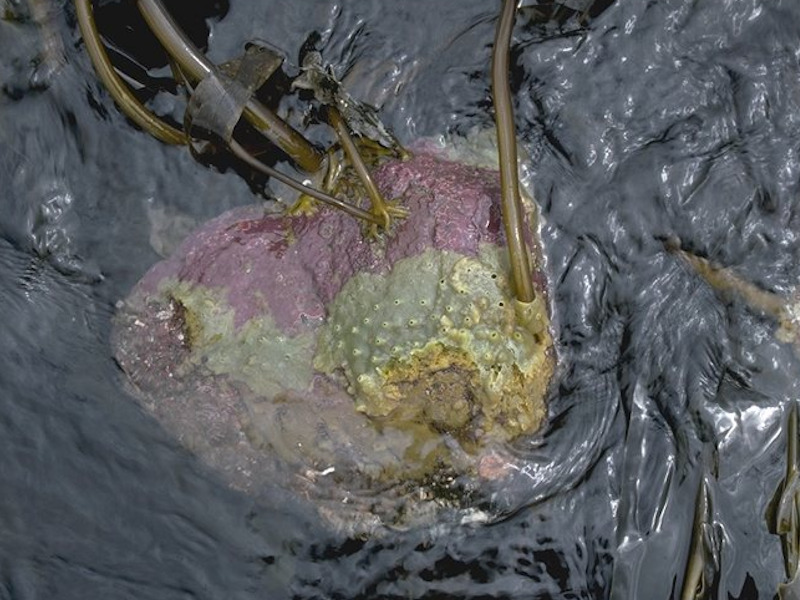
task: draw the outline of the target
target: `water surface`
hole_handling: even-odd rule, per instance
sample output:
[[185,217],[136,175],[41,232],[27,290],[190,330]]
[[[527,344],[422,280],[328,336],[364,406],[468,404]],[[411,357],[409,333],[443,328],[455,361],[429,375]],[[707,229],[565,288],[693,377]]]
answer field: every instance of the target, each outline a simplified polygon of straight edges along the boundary
[[[115,305],[165,250],[164,222],[185,230],[234,206],[255,202],[265,182],[196,163],[184,149],[163,146],[125,121],[99,84],[80,42],[71,3],[52,2],[52,27],[63,44],[63,64],[42,55],[42,35],[23,3],[6,1],[0,38],[0,599],[65,598],[669,598],[678,595],[687,558],[698,483],[708,481],[719,566],[711,598],[772,598],[785,576],[779,539],[768,531],[765,513],[784,471],[786,409],[798,396],[795,352],[774,340],[775,323],[736,300],[720,298],[662,243],[677,235],[684,248],[713,259],[766,289],[787,294],[799,280],[798,185],[800,178],[800,5],[784,0],[612,2],[583,22],[566,9],[544,23],[527,11],[518,20],[511,54],[519,136],[529,156],[526,165],[542,214],[560,365],[547,431],[514,446],[527,465],[495,498],[496,523],[428,528],[367,541],[342,539],[326,531],[311,512],[278,490],[256,499],[232,492],[131,399],[107,341]],[[233,56],[249,38],[267,39],[286,53],[290,72],[305,41],[314,39],[355,96],[373,104],[402,141],[491,125],[488,64],[498,4],[475,0],[232,2],[205,2],[176,16],[218,62]],[[126,3],[99,2],[98,20],[132,73],[154,90],[169,74]],[[143,89],[162,110],[180,112],[180,100]]]

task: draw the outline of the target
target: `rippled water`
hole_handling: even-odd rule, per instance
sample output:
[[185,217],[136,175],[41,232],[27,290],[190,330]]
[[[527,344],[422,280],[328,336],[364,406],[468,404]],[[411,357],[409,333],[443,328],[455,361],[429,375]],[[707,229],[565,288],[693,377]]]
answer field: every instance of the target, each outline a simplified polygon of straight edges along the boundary
[[[547,431],[514,447],[528,465],[495,499],[499,522],[406,532],[370,541],[340,539],[324,530],[310,511],[281,494],[255,500],[229,490],[132,401],[107,340],[114,307],[165,248],[164,222],[183,231],[231,207],[254,201],[252,187],[238,174],[199,165],[182,149],[164,147],[125,121],[96,80],[80,43],[71,3],[51,3],[55,54],[42,55],[42,33],[21,1],[1,3],[10,18],[0,22],[0,538],[0,598],[644,598],[678,596],[689,549],[698,483],[706,478],[719,570],[710,594],[720,598],[772,598],[785,575],[779,539],[767,529],[766,511],[784,473],[786,409],[798,394],[794,351],[774,340],[775,324],[735,299],[722,299],[676,256],[665,251],[663,239],[677,236],[685,249],[712,258],[766,289],[788,294],[800,270],[797,240],[800,119],[800,5],[786,0],[711,0],[613,3],[583,24],[567,9],[543,24],[527,11],[517,21],[512,56],[518,131],[531,159],[527,165],[542,212],[560,364]],[[179,18],[199,38],[209,20],[209,55],[221,62],[252,38],[268,39],[295,61],[303,41],[318,36],[326,60],[338,66],[353,95],[374,104],[402,141],[491,124],[488,62],[498,4],[481,1],[237,2],[205,2]],[[140,78],[164,79],[167,73],[126,3],[101,2],[98,17]],[[170,96],[157,99],[168,110]]]

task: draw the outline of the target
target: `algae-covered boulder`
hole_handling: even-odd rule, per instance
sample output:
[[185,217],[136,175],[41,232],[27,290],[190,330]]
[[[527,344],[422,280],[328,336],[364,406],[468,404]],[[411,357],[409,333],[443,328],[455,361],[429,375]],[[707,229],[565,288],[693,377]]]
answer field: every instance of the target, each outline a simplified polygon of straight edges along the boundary
[[[239,489],[255,492],[267,485],[280,485],[310,498],[333,523],[358,532],[424,521],[443,506],[469,506],[468,490],[479,489],[481,477],[494,470],[480,469],[481,461],[498,446],[537,429],[545,414],[544,396],[554,365],[543,276],[534,272],[538,297],[527,309],[535,318],[522,320],[510,289],[499,205],[498,173],[448,160],[429,151],[379,167],[374,175],[385,196],[397,200],[411,214],[378,239],[367,239],[355,219],[325,207],[310,216],[269,215],[259,205],[234,209],[204,225],[185,240],[172,257],[152,267],[119,308],[113,341],[116,357],[144,404],[188,447]],[[532,264],[542,268],[537,251]],[[533,230],[528,243],[537,249]]]

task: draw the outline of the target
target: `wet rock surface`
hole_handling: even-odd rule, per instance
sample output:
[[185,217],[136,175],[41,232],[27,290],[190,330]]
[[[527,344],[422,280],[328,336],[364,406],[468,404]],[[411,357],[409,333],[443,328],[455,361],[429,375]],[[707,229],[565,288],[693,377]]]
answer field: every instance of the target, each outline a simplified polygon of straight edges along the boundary
[[443,508],[469,508],[484,478],[501,478],[504,470],[479,468],[508,441],[536,431],[545,415],[544,396],[555,364],[542,274],[538,274],[534,325],[520,324],[509,286],[498,200],[497,172],[453,162],[424,150],[405,162],[389,162],[375,172],[383,193],[409,209],[411,215],[378,240],[367,240],[355,219],[324,207],[308,217],[267,214],[261,205],[232,209],[193,232],[170,258],[157,264],[145,275],[118,311],[114,340],[116,357],[145,406],[190,449],[226,478],[234,487],[256,493],[264,486],[278,484],[312,500],[333,525],[364,534],[386,526],[407,526],[430,519]]

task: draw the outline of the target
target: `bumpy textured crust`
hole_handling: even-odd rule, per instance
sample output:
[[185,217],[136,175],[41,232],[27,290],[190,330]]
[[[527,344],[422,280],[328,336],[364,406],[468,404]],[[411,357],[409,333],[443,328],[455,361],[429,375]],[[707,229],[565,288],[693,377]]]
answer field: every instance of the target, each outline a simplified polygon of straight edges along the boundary
[[[387,274],[357,274],[347,283],[329,307],[329,317],[322,331],[314,364],[317,369],[332,376],[341,368],[349,384],[358,410],[385,423],[404,420],[422,422],[439,431],[450,433],[473,445],[485,438],[507,440],[538,428],[545,412],[543,395],[553,369],[546,305],[541,295],[535,300],[536,325],[533,329],[520,322],[505,274],[503,248],[485,243],[475,257],[434,249],[398,261]],[[431,392],[455,370],[461,375],[461,386],[449,386],[456,395],[444,401],[450,407],[445,411]]]

